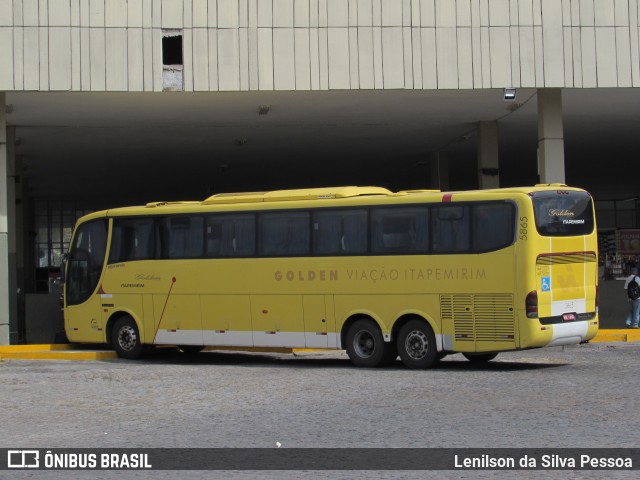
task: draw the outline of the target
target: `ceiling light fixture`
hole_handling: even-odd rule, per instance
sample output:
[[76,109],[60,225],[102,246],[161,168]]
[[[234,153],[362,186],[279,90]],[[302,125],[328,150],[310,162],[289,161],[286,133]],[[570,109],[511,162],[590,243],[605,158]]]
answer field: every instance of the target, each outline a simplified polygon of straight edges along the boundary
[[506,101],[514,101],[516,97],[516,89],[514,88],[504,88],[503,95],[503,99]]

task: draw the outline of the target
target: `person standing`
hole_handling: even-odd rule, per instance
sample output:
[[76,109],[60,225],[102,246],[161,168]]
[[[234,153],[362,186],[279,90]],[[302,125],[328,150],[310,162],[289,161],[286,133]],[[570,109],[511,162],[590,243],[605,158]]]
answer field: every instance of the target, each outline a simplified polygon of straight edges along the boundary
[[624,289],[626,290],[630,306],[629,307],[629,312],[626,321],[626,326],[629,328],[640,328],[639,324],[640,322],[640,278],[638,275],[638,269],[634,267],[635,268],[631,268],[631,273],[627,278],[625,282]]

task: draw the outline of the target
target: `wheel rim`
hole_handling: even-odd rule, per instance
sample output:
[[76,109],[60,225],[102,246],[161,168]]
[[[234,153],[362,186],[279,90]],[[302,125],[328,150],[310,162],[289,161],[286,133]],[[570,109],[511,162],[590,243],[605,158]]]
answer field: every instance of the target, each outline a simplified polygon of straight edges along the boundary
[[405,349],[410,358],[416,360],[420,360],[426,356],[429,348],[428,338],[424,332],[418,330],[410,331],[405,340]]
[[358,356],[362,358],[367,358],[372,356],[375,349],[375,340],[370,331],[363,330],[356,333],[354,337],[353,343],[354,349]]
[[118,334],[118,343],[122,350],[127,351],[131,351],[136,347],[137,343],[137,335],[135,330],[132,326],[126,325],[119,329]]

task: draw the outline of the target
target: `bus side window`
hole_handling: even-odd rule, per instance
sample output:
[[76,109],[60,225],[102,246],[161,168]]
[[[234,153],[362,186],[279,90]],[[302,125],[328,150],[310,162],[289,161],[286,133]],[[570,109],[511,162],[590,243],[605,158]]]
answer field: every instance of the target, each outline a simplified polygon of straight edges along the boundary
[[206,257],[216,257],[220,256],[222,248],[222,222],[211,218],[207,218],[206,237]]
[[436,207],[433,216],[433,243],[432,248],[434,253],[450,253],[469,252],[471,244],[470,239],[470,207],[462,205],[460,206],[441,205]]
[[507,247],[512,244],[514,240],[515,214],[515,209],[513,205],[508,203],[489,203],[473,205],[473,252],[484,252],[496,250]]
[[109,259],[109,263],[116,263],[135,260],[143,260],[155,258],[155,250],[154,219],[118,219],[114,221],[114,229],[112,237],[111,248]]
[[163,256],[167,258],[197,258],[202,256],[203,252],[203,218],[199,216],[192,216],[180,215],[182,216],[169,217],[164,220],[164,230],[166,233],[166,251]]
[[256,246],[255,217],[252,213],[245,215],[236,215],[229,219],[233,222],[233,238],[231,243],[233,250],[235,256],[251,256],[255,255]]
[[428,223],[429,211],[427,207],[408,207],[404,208],[382,208],[372,210],[372,249],[374,253],[426,253],[429,249]]
[[280,212],[276,213],[267,213],[260,215],[259,219],[260,231],[260,254],[267,256],[305,256],[309,254],[310,250],[310,237],[309,218],[310,216],[308,212]]
[[313,232],[314,254],[319,255],[335,255],[364,254],[367,250],[367,211],[363,209],[351,210],[335,209],[315,212],[313,219]]
[[206,236],[207,247],[206,254],[207,257],[236,257],[251,256],[255,255],[255,216],[252,214],[240,214],[236,215],[219,215],[207,217]]

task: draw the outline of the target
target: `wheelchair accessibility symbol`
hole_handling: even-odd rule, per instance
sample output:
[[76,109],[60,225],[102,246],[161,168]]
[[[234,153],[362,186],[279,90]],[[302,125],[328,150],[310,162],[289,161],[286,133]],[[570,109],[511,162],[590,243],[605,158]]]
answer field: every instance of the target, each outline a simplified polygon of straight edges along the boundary
[[546,276],[548,277],[542,277],[541,280],[541,291],[543,292],[547,292],[551,290],[551,281],[550,277]]

